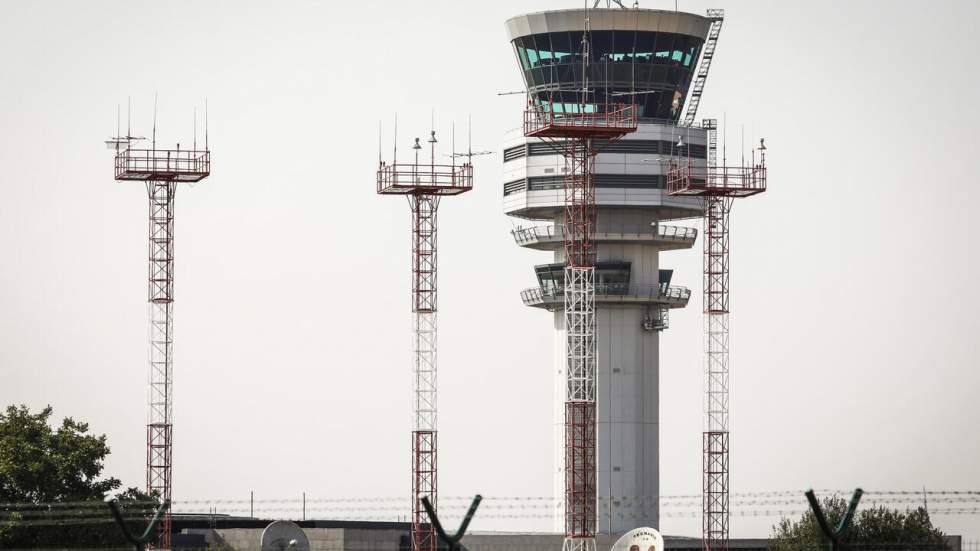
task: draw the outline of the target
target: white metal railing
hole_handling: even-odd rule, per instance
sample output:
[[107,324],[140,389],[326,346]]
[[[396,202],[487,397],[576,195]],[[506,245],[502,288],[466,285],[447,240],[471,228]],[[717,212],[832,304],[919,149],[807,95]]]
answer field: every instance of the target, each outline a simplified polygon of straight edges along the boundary
[[[664,301],[670,301],[689,300],[691,293],[690,289],[678,286],[654,285],[604,284],[595,284],[595,296],[626,296],[637,299],[649,298]],[[564,297],[564,286],[542,287],[527,288],[520,293],[524,304],[531,305],[554,301],[562,301]]]
[[[623,226],[598,226],[596,233],[598,239],[607,239],[612,236],[639,238],[649,237],[673,241],[694,241],[697,236],[697,229],[684,227],[658,225],[654,227],[646,227],[637,225]],[[537,242],[561,241],[563,237],[563,229],[550,226],[515,227],[511,232],[517,244],[522,245]]]

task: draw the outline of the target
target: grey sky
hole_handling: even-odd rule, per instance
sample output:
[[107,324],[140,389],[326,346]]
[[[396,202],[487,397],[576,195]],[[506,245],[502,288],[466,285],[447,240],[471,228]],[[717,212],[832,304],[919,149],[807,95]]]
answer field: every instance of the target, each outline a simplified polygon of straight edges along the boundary
[[[52,405],[108,434],[113,451],[106,470],[130,485],[143,485],[146,359],[146,197],[142,185],[112,181],[112,156],[100,143],[115,131],[116,106],[132,95],[134,132],[149,135],[154,91],[159,93],[159,141],[191,143],[193,106],[209,98],[213,177],[180,193],[177,200],[175,495],[188,498],[296,497],[407,495],[410,417],[409,211],[403,200],[374,195],[378,121],[399,112],[400,147],[428,131],[432,107],[445,146],[452,118],[461,137],[467,114],[473,114],[475,148],[499,150],[504,131],[519,125],[522,97],[496,94],[522,88],[502,22],[517,13],[578,5],[554,0],[499,0],[492,2],[4,2],[0,7],[0,347],[0,404]],[[727,118],[729,155],[739,150],[740,132],[767,138],[771,191],[735,206],[733,244],[734,376],[732,478],[733,492],[806,488],[959,489],[980,487],[977,311],[976,161],[978,157],[977,2],[711,2],[681,0],[684,11],[724,6],[727,18],[699,114]],[[533,282],[532,265],[548,256],[516,248],[501,214],[500,155],[478,159],[475,191],[443,203],[440,219],[440,490],[445,495],[551,495],[551,316],[522,306],[518,293]],[[676,314],[661,341],[661,476],[664,495],[700,491],[701,316],[698,299]],[[662,255],[676,282],[701,293],[699,247]],[[980,516],[936,518],[946,531],[979,538]],[[733,536],[765,536],[775,519],[737,518]],[[665,518],[661,528],[668,534],[698,534],[700,519]],[[475,529],[508,527],[506,521],[476,520]],[[642,7],[673,7],[673,2],[646,0]]]

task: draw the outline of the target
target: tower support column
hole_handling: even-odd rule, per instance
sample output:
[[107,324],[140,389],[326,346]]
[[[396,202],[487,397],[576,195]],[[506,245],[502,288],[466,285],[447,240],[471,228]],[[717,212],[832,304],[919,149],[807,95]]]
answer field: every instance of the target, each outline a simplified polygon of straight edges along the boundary
[[426,496],[435,510],[437,506],[437,322],[437,219],[439,196],[425,194],[408,195],[413,215],[413,306],[414,328],[414,399],[412,517],[412,538],[414,551],[435,551],[437,547],[436,534],[426,515],[421,499]]
[[565,539],[563,547],[565,551],[591,551],[595,549],[596,518],[596,378],[595,261],[595,235],[596,213],[594,179],[594,153],[591,138],[566,139],[564,153],[566,167],[564,181],[565,203],[564,244],[566,259],[564,294],[564,308],[566,335],[566,364],[567,398],[565,410]]
[[[171,500],[172,487],[172,409],[173,357],[174,211],[175,182],[151,181],[147,183],[149,203],[149,271],[148,294],[150,325],[149,340],[149,417],[147,427],[147,446],[146,489],[150,495],[156,493],[161,501]],[[172,517],[169,509],[159,525],[158,548],[170,549]]]
[[703,435],[703,545],[706,551],[727,551],[729,535],[729,280],[729,219],[733,198],[712,196],[705,199],[704,230],[704,271],[705,401],[706,429]]

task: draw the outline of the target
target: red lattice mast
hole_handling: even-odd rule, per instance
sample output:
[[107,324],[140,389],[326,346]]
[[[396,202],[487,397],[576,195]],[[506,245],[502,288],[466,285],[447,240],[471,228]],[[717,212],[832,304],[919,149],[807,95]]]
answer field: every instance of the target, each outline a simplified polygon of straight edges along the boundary
[[766,191],[765,146],[760,142],[760,158],[757,164],[754,151],[750,166],[717,166],[717,122],[713,119],[705,119],[702,124],[708,134],[708,157],[706,165],[695,166],[690,158],[670,162],[667,179],[668,194],[676,196],[702,197],[704,201],[704,220],[703,291],[705,339],[705,430],[703,434],[703,550],[708,551],[729,551],[729,356],[730,349],[729,320],[730,309],[729,264],[730,212],[734,199],[755,195]]
[[405,195],[412,210],[412,250],[414,341],[414,380],[412,449],[412,551],[437,551],[437,539],[433,528],[428,521],[421,499],[427,497],[433,508],[437,507],[437,311],[437,213],[441,197],[460,194],[472,189],[472,164],[468,161],[459,166],[455,164],[455,154],[451,165],[439,165],[435,163],[435,146],[437,142],[434,130],[429,140],[431,155],[429,164],[419,163],[419,152],[422,148],[417,138],[413,146],[415,154],[414,163],[398,163],[396,158],[391,165],[380,160],[377,175],[377,193],[384,195]]
[[543,138],[565,158],[563,242],[565,255],[564,316],[566,336],[565,473],[565,538],[563,546],[564,551],[594,551],[596,527],[596,400],[595,270],[596,254],[595,240],[596,206],[594,177],[596,156],[603,146],[637,129],[637,107],[632,104],[615,104],[586,101],[591,96],[585,91],[573,106],[553,97],[530,99],[524,120],[524,136]]
[[[210,155],[207,144],[203,150],[191,149],[157,149],[154,141],[151,149],[135,149],[133,137],[113,138],[109,143],[116,147],[115,166],[115,180],[143,182],[146,186],[149,202],[149,256],[148,298],[150,313],[149,356],[149,388],[146,457],[146,491],[164,501],[172,500],[173,373],[174,237],[174,199],[178,183],[199,182],[210,175]],[[171,549],[172,514],[168,511],[160,524],[156,548]]]

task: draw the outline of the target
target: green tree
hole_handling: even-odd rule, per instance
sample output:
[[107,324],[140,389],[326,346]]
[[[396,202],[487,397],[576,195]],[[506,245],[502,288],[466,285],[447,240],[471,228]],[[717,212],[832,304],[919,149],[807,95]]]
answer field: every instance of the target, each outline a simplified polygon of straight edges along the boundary
[[[858,511],[842,541],[848,550],[863,551],[941,551],[946,549],[944,534],[932,524],[927,511],[923,506],[902,512],[882,506],[872,506]],[[808,510],[797,520],[783,518],[774,526],[770,546],[771,551],[823,551],[828,547],[813,512]],[[829,525],[834,528],[845,514],[848,504],[844,498],[836,495],[824,499],[822,506]]]
[[113,478],[99,479],[104,467],[104,460],[110,451],[104,435],[96,436],[88,434],[89,425],[66,417],[56,431],[49,423],[52,412],[50,405],[37,414],[32,414],[25,405],[8,407],[5,414],[0,414],[0,502],[40,502],[103,500],[108,492],[120,488],[120,480]]
[[[31,413],[25,405],[8,407],[0,416],[0,548],[30,548],[50,546],[69,547],[87,547],[124,544],[124,540],[104,502],[110,493],[121,486],[120,480],[112,477],[101,477],[109,450],[105,435],[90,435],[88,424],[66,417],[57,428],[51,426],[52,407],[46,407],[38,413]],[[125,515],[139,526],[155,507],[155,499],[134,488],[129,488],[116,496]]]

